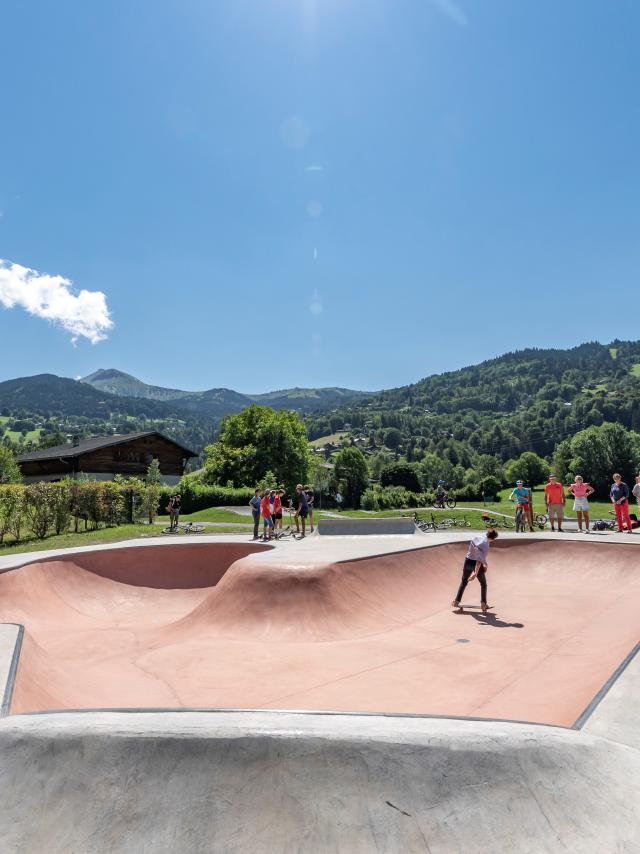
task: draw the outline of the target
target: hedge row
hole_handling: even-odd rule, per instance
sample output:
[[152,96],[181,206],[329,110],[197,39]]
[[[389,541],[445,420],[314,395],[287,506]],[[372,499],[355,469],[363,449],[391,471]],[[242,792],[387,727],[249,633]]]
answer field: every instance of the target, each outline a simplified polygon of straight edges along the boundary
[[221,506],[235,506],[248,504],[254,493],[253,488],[236,488],[208,485],[199,482],[185,477],[178,486],[168,487],[163,485],[160,492],[160,513],[166,513],[166,507],[171,496],[180,493],[181,497],[182,512],[187,514],[212,507]]
[[19,542],[29,531],[42,540],[52,534],[66,533],[72,525],[76,533],[81,527],[94,530],[102,526],[116,526],[127,522],[154,521],[157,505],[158,487],[133,478],[123,482],[111,481],[67,480],[59,482],[38,482],[27,485],[15,484],[0,485],[0,544],[8,534]]

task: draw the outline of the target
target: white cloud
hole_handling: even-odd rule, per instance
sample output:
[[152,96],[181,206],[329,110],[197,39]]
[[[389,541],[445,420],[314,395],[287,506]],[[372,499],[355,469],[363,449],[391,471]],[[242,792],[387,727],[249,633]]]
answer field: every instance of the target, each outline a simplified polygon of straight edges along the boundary
[[324,168],[320,165],[312,164],[305,167],[305,171],[310,172],[322,172]]
[[61,326],[71,335],[74,344],[80,336],[86,338],[94,344],[106,338],[113,325],[106,302],[105,294],[99,291],[92,292],[83,289],[76,293],[72,289],[72,281],[61,276],[46,274],[0,259],[0,305],[8,309],[18,306],[33,315],[48,320]]
[[445,15],[460,26],[466,26],[468,23],[468,19],[466,15],[458,5],[452,0],[431,0],[432,3]]

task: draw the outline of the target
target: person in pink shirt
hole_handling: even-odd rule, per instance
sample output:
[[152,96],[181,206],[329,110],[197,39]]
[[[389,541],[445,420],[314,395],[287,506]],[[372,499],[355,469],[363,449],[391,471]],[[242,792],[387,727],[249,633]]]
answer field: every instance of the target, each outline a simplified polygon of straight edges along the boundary
[[274,490],[273,517],[274,520],[275,536],[278,537],[278,532],[282,530],[282,495],[285,493],[281,490]]
[[590,484],[584,482],[582,476],[576,475],[572,484],[566,489],[574,496],[574,504],[573,508],[577,516],[578,526],[579,532],[582,532],[583,518],[585,523],[585,533],[590,533],[589,525],[590,523],[588,498],[594,491]]

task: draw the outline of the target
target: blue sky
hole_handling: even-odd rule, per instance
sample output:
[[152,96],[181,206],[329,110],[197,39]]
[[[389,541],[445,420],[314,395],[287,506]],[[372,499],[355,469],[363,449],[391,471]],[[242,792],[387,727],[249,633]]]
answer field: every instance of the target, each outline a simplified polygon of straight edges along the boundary
[[588,340],[638,337],[637,303],[640,260],[640,126],[637,34],[640,28],[640,5],[634,0],[196,0],[42,2],[4,4],[1,14],[3,102],[0,147],[0,291],[1,379],[44,372],[77,377],[101,367],[117,367],[152,383],[195,389],[222,386],[249,392],[294,386],[335,385],[367,389],[395,386],[525,346],[570,346]]

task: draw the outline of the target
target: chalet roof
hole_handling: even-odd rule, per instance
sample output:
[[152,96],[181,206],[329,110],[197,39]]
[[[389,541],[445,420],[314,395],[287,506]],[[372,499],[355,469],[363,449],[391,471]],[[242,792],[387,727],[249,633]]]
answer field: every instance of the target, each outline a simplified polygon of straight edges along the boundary
[[158,436],[181,449],[186,457],[196,457],[197,454],[174,440],[156,431],[144,431],[130,434],[117,434],[105,437],[98,437],[82,440],[76,445],[68,443],[20,455],[16,458],[18,463],[65,458],[74,458],[99,449],[126,443],[139,439],[154,436]]

